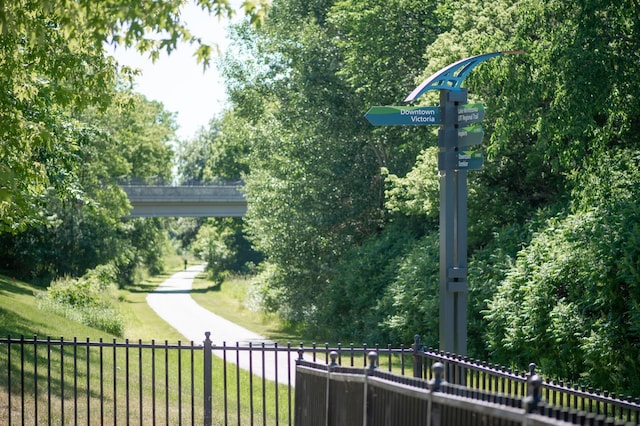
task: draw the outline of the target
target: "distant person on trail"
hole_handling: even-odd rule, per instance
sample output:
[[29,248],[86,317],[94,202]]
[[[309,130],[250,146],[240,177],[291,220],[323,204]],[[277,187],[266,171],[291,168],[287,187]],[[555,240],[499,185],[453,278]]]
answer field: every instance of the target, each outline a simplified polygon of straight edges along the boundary
[[184,270],[188,269],[187,268],[187,266],[188,262],[186,258],[184,260]]

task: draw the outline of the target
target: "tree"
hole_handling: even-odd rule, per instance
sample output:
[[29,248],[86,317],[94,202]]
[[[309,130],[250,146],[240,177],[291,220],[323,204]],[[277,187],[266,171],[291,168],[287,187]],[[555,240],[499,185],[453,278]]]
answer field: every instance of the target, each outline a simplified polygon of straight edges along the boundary
[[220,285],[223,281],[235,259],[237,248],[233,246],[233,239],[234,235],[229,226],[219,226],[213,221],[209,221],[200,227],[193,245],[194,254],[207,262],[207,269],[210,279]]
[[535,359],[551,374],[573,380],[579,380],[637,394],[639,389],[632,379],[640,368],[637,360],[640,335],[635,324],[639,316],[640,296],[637,270],[638,242],[638,209],[636,205],[638,182],[637,158],[623,151],[608,158],[602,158],[581,179],[582,187],[576,194],[570,210],[550,219],[519,254],[515,264],[508,272],[486,312],[490,328],[490,345],[496,359],[524,363],[524,358]]
[[207,161],[211,154],[211,146],[219,130],[216,120],[212,119],[209,123],[209,127],[205,128],[200,128],[193,139],[181,142],[178,146],[176,162],[177,164],[177,178],[179,183],[183,185],[188,185],[206,183],[207,179],[205,177]]
[[[273,267],[265,267],[264,286],[280,296],[282,310],[292,319],[315,321],[311,315],[326,306],[318,302],[318,297],[335,276],[336,268],[345,253],[377,233],[385,225],[384,182],[380,170],[384,165],[394,172],[403,173],[411,166],[420,148],[407,142],[416,134],[401,128],[375,133],[362,116],[377,92],[390,93],[389,86],[409,91],[410,78],[398,82],[389,78],[393,73],[404,74],[407,69],[406,62],[397,60],[401,51],[415,52],[415,61],[423,61],[419,54],[435,36],[429,14],[423,13],[404,22],[403,30],[420,35],[417,40],[405,39],[393,31],[380,43],[369,43],[369,35],[386,32],[390,21],[377,17],[376,13],[412,18],[420,3],[414,1],[374,2],[370,14],[356,2],[317,2],[279,1],[274,3],[265,25],[255,32],[240,27],[239,42],[244,42],[243,61],[229,59],[226,68],[234,113],[253,125],[250,168],[246,181],[246,193],[251,205],[247,216],[248,230],[253,243]],[[376,72],[367,73],[365,67],[359,67],[357,57],[369,48],[373,49],[362,58],[379,69],[385,68],[375,61],[376,55],[387,54],[379,63],[389,65],[383,81]]]
[[[15,232],[37,222],[42,222],[42,198],[50,185],[58,185],[60,191],[70,188],[74,184],[63,179],[53,180],[47,167],[41,160],[42,155],[52,156],[59,145],[57,128],[67,126],[70,116],[88,106],[107,107],[114,93],[117,65],[104,52],[105,43],[120,46],[133,47],[156,58],[160,51],[171,52],[181,40],[197,45],[195,57],[206,65],[212,49],[190,34],[186,24],[180,20],[181,1],[168,0],[164,1],[114,0],[96,2],[62,1],[58,2],[17,0],[0,2],[0,87],[4,88],[0,94],[0,232]],[[207,11],[228,17],[232,9],[226,0],[200,0],[196,3]],[[243,2],[244,8],[254,22],[259,22],[264,15],[267,2],[261,0]]]
[[99,49],[96,53],[83,34],[78,34],[73,44],[69,43],[53,21],[35,7],[33,3],[19,5],[2,4],[2,33],[0,37],[0,54],[3,64],[0,74],[0,85],[5,88],[0,95],[0,165],[0,231],[13,232],[24,228],[28,225],[42,220],[41,210],[43,199],[48,187],[53,186],[58,192],[65,193],[76,184],[64,170],[70,164],[61,164],[55,160],[58,153],[74,152],[74,144],[67,139],[72,132],[65,129],[76,126],[70,116],[71,111],[80,109],[89,104],[105,104],[114,86],[115,70]]
[[[72,125],[61,127],[55,155],[42,155],[51,179],[64,179],[70,187],[64,192],[59,192],[61,185],[55,185],[42,199],[42,211],[45,216],[42,223],[35,223],[24,230],[0,235],[4,249],[3,257],[7,267],[24,276],[46,280],[62,275],[79,276],[98,265],[113,262],[119,266],[125,282],[130,282],[134,268],[143,265],[154,271],[161,269],[160,260],[165,243],[163,225],[159,220],[134,223],[123,223],[121,218],[130,212],[126,196],[116,183],[116,176],[144,176],[162,171],[167,177],[171,166],[171,152],[162,135],[171,134],[175,126],[170,119],[157,121],[156,117],[167,117],[161,105],[125,91],[120,91],[117,98],[131,100],[127,108],[109,107],[104,112],[88,111],[77,116],[85,122],[74,120]],[[134,123],[137,137],[130,137],[128,132],[120,131],[119,123]],[[132,153],[143,152],[142,160]]]
[[115,101],[103,112],[93,110],[91,114],[84,113],[83,120],[94,122],[110,134],[112,143],[117,147],[117,156],[128,165],[120,174],[110,175],[114,178],[125,181],[129,179],[135,182],[171,182],[172,178],[173,149],[172,144],[176,142],[175,132],[177,128],[175,113],[168,112],[160,102],[147,100],[144,96],[133,92],[129,89],[121,89],[115,97]]

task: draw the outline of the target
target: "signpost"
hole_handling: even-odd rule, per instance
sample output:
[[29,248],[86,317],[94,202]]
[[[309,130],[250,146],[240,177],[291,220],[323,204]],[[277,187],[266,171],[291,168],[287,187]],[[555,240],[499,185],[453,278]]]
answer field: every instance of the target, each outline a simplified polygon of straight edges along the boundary
[[440,90],[440,106],[413,107],[391,106],[374,106],[364,116],[372,125],[439,125],[438,141],[439,149],[438,165],[440,180],[440,285],[439,328],[440,350],[466,356],[467,349],[467,170],[479,170],[485,161],[481,149],[477,147],[482,141],[484,133],[481,125],[475,124],[481,122],[486,114],[483,104],[467,104],[467,89],[459,87],[474,67],[489,59],[506,54],[517,54],[525,52],[495,52],[463,59],[438,71],[414,89],[404,102],[413,102],[428,90]]

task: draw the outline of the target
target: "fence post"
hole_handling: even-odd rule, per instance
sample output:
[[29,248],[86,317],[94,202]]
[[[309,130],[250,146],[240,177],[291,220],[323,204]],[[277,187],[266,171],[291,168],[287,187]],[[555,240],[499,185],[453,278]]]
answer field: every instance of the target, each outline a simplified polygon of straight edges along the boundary
[[369,404],[368,395],[368,376],[373,375],[375,370],[377,367],[377,361],[378,355],[376,351],[371,351],[367,353],[367,357],[369,361],[369,365],[365,367],[364,372],[364,381],[363,390],[364,394],[363,399],[363,426],[366,426],[371,423],[374,419],[370,422],[368,419],[370,413],[372,413],[372,409]]
[[542,399],[542,388],[541,390],[542,381],[541,377],[535,372],[535,363],[532,369],[530,365],[530,373],[527,378],[527,393],[528,395],[525,399],[525,408],[527,413],[534,413],[538,411],[538,406]]
[[330,351],[330,358],[331,360],[327,368],[327,377],[325,393],[325,425],[327,426],[331,424],[330,418],[333,418],[330,401],[331,395],[330,391],[331,385],[331,374],[333,369],[338,366],[337,362],[338,355],[338,351]]
[[428,404],[428,413],[427,417],[428,421],[428,426],[441,426],[441,406],[433,406],[432,395],[435,392],[439,392],[442,384],[445,384],[446,382],[443,376],[445,367],[443,363],[437,362],[431,366],[431,371],[433,378],[429,382],[430,396]]
[[203,381],[204,385],[204,426],[212,426],[212,362],[211,358],[212,354],[212,343],[210,339],[211,332],[205,332],[205,337],[203,349],[204,375]]
[[423,358],[422,354],[423,350],[423,347],[420,341],[420,335],[416,334],[414,337],[413,352],[413,378],[423,378]]

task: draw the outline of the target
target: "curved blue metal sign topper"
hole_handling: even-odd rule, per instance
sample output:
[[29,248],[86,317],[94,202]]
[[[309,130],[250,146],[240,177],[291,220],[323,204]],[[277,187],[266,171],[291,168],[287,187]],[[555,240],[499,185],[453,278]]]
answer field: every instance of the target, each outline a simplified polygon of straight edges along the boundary
[[412,93],[408,95],[404,101],[409,102],[413,101],[420,97],[423,93],[429,90],[433,90],[444,89],[452,91],[460,91],[462,82],[475,67],[481,63],[491,58],[505,54],[520,54],[525,52],[519,51],[504,51],[500,52],[493,52],[466,58],[445,67],[435,73],[414,89]]

